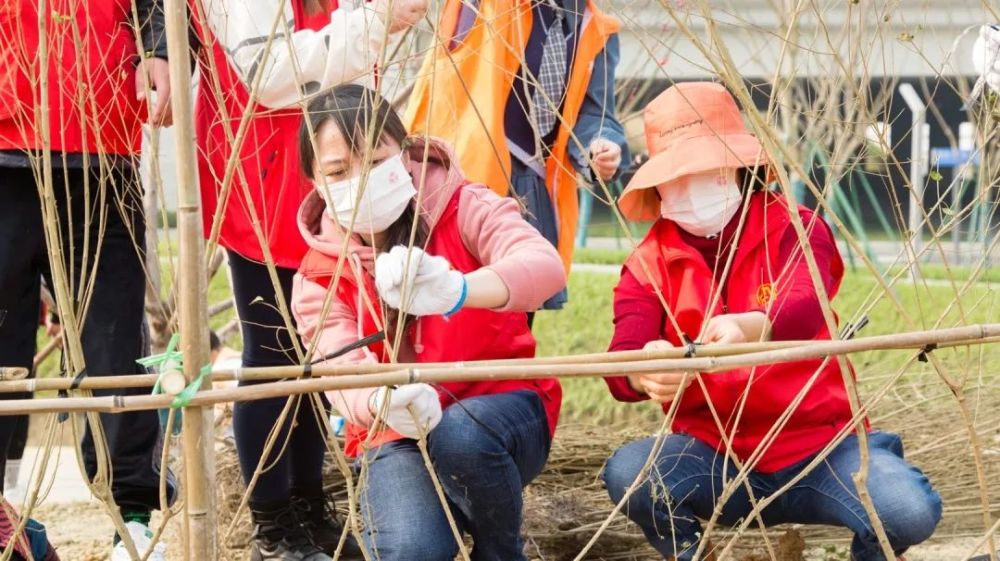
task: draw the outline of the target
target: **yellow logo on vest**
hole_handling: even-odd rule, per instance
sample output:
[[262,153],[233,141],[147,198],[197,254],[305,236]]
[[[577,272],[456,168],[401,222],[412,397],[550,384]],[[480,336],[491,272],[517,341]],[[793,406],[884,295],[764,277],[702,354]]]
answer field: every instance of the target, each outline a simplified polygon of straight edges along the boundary
[[764,306],[773,301],[774,296],[773,291],[773,287],[771,283],[764,283],[758,287],[756,294],[757,305]]

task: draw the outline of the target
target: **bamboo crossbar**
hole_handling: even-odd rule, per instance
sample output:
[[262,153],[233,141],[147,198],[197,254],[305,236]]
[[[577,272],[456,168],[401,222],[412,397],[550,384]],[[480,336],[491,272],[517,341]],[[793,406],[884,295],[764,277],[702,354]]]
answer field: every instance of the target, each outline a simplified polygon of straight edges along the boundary
[[[955,328],[901,333],[848,340],[811,341],[781,348],[720,356],[697,356],[690,358],[663,358],[608,362],[545,363],[547,359],[539,359],[540,363],[465,363],[386,365],[391,370],[363,373],[344,374],[343,366],[313,366],[311,378],[279,381],[264,384],[200,391],[191,401],[191,406],[206,406],[224,402],[247,401],[319,392],[391,385],[525,379],[552,377],[564,378],[613,376],[659,372],[698,372],[709,373],[741,368],[877,350],[927,349],[985,344],[1000,341],[1000,324],[983,324]],[[167,395],[51,398],[0,401],[0,416],[39,413],[68,412],[93,412],[110,413],[167,408],[173,398]],[[302,375],[302,366],[253,369],[288,378]],[[707,354],[708,346],[698,350]],[[223,369],[220,374],[235,372]]]
[[[406,368],[444,368],[453,370],[475,367],[510,365],[577,364],[623,362],[684,357],[688,351],[684,347],[657,351],[636,350],[548,357],[472,361],[443,363],[400,363],[340,364],[324,366],[312,366],[311,376],[334,376],[391,372]],[[155,374],[120,375],[108,376],[92,375],[83,379],[76,388],[72,388],[73,380],[65,378],[23,379],[27,373],[26,369],[19,378],[0,378],[0,393],[68,390],[72,389],[101,390],[140,388],[152,388],[159,375]],[[303,377],[305,369],[301,364],[277,367],[225,368],[214,369],[210,377],[213,382],[238,381],[268,381]],[[717,345],[697,348],[698,356],[725,356],[788,348],[807,344],[813,341],[781,341]]]
[[[339,364],[311,367],[309,374],[314,377],[372,374],[398,371],[404,369],[418,368],[424,372],[434,369],[461,370],[491,366],[597,364],[632,362],[660,359],[677,359],[687,357],[688,349],[679,347],[665,350],[636,350],[547,357],[435,363],[395,363]],[[76,389],[91,390],[108,390],[142,388],[152,388],[159,375],[153,374],[107,376],[93,375],[84,378],[75,389],[71,378],[20,379],[0,379],[0,394],[20,392],[55,391]],[[302,364],[276,367],[218,368],[211,373],[212,382],[243,381],[260,382],[302,378],[306,373]],[[798,347],[816,342],[811,340],[795,340],[698,346],[696,351],[697,357],[719,357],[771,351]],[[991,342],[976,338],[969,341],[980,343]]]

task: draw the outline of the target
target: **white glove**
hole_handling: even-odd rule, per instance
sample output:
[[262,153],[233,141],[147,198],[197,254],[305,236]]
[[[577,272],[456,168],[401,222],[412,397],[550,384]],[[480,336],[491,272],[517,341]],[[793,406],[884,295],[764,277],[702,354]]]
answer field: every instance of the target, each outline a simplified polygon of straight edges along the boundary
[[980,76],[974,87],[972,98],[976,99],[981,93],[985,85],[995,92],[1000,93],[1000,25],[992,25],[986,24],[981,27],[979,36],[974,44],[972,56],[974,67]]
[[412,292],[420,265],[426,258],[431,258],[421,248],[415,247],[409,250],[406,246],[399,245],[392,248],[387,252],[380,254],[375,261],[375,282],[377,290],[383,300],[393,308],[399,309],[403,287]]
[[[380,296],[389,306],[415,316],[439,315],[457,311],[464,302],[467,288],[464,276],[461,272],[452,270],[448,261],[441,257],[429,255],[418,248],[411,249],[409,268],[406,263],[406,248],[399,246],[379,256],[375,266],[376,286]],[[402,301],[404,289],[406,293],[406,302]]]
[[384,419],[388,426],[400,434],[408,438],[419,439],[422,430],[424,434],[428,433],[440,422],[442,415],[440,400],[437,392],[429,384],[421,383],[417,384],[405,385],[393,390],[387,387],[382,387],[372,396],[372,410],[377,415],[382,413],[384,404],[388,398],[388,404],[385,408]]

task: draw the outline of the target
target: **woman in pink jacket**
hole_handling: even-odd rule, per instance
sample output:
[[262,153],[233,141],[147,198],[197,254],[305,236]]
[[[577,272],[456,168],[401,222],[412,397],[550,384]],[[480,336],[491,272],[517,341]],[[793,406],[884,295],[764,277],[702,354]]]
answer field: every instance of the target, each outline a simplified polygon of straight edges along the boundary
[[[549,243],[521,217],[517,203],[464,180],[448,147],[437,140],[410,139],[396,112],[371,89],[345,84],[311,102],[300,139],[301,165],[317,186],[298,213],[301,232],[310,248],[293,283],[293,310],[302,337],[322,357],[372,334],[386,332],[386,340],[338,357],[337,363],[428,362],[532,357],[536,349],[526,315],[566,285],[559,255]],[[525,560],[520,532],[523,488],[545,465],[561,402],[561,389],[556,379],[498,382],[423,384],[332,392],[327,397],[348,420],[348,454],[368,460],[367,478],[360,487],[365,547],[379,560],[437,561],[454,560],[458,548],[415,441],[427,432],[429,452],[459,527],[473,536],[476,560]]]

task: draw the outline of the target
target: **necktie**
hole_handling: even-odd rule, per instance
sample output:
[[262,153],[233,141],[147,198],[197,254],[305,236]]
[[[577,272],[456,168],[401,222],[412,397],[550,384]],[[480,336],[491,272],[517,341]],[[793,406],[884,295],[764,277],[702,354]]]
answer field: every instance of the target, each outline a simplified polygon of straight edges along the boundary
[[554,6],[550,1],[555,17],[547,30],[547,34],[543,50],[541,63],[538,75],[538,82],[533,95],[532,104],[533,116],[540,137],[546,136],[556,123],[565,87],[565,79],[567,68],[566,36],[563,27],[563,21],[564,15],[561,8]]

